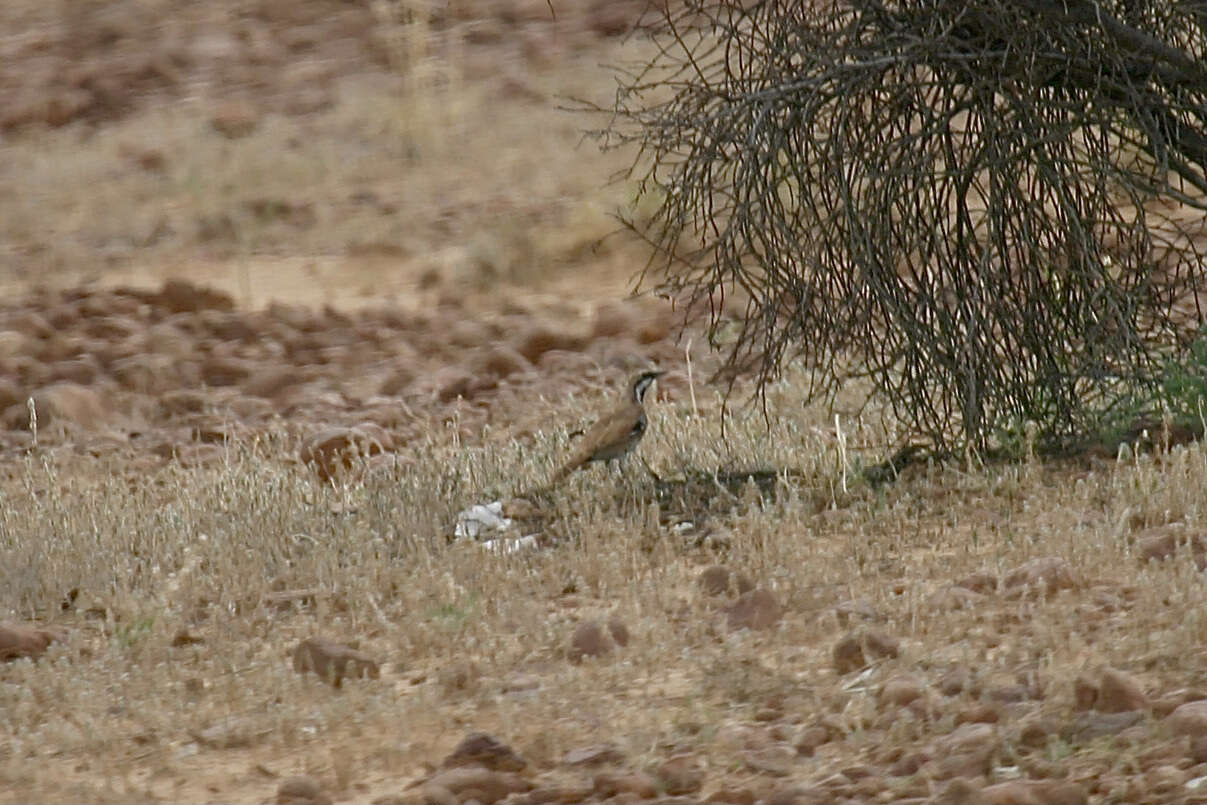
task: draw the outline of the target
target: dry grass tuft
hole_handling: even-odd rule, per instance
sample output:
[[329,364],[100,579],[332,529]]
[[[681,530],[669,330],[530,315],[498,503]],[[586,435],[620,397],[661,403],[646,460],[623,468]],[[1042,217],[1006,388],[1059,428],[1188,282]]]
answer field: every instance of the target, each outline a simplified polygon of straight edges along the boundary
[[[1146,567],[1133,554],[1134,533],[1170,522],[1203,529],[1207,455],[1199,445],[1089,469],[1028,464],[968,472],[946,466],[912,468],[899,482],[872,489],[852,479],[845,494],[834,474],[836,441],[804,418],[765,429],[756,414],[731,422],[722,441],[714,418],[695,418],[675,404],[657,404],[641,455],[663,477],[715,467],[796,469],[767,494],[755,486],[717,492],[706,509],[661,517],[658,485],[636,461],[615,474],[602,467],[578,475],[543,501],[563,543],[549,550],[503,557],[445,539],[458,508],[535,485],[546,476],[565,437],[546,432],[533,444],[494,442],[469,447],[438,435],[408,450],[405,472],[380,472],[335,488],[285,457],[286,438],[232,447],[220,467],[131,478],[103,460],[30,458],[14,469],[0,499],[0,541],[7,557],[0,585],[5,616],[45,621],[68,633],[42,660],[3,667],[0,772],[6,790],[43,799],[262,798],[273,785],[257,768],[281,775],[310,772],[342,798],[395,789],[471,730],[486,730],[517,749],[543,777],[573,780],[557,763],[567,751],[605,737],[619,744],[630,767],[648,768],[683,750],[702,760],[709,784],[760,785],[750,752],[770,725],[786,739],[820,718],[838,729],[842,741],[811,759],[786,758],[793,777],[816,777],[836,763],[874,763],[893,745],[903,753],[951,730],[972,694],[943,699],[930,688],[954,668],[964,668],[981,691],[1028,686],[1018,719],[1042,713],[1071,722],[1073,677],[1109,665],[1136,675],[1153,695],[1202,684],[1204,617],[1202,581],[1189,555]],[[698,590],[695,576],[718,560],[747,575],[785,607],[783,621],[766,630],[731,632]],[[1055,596],[980,594],[962,608],[936,604],[935,592],[979,570],[997,576],[1044,555],[1062,558],[1078,583]],[[382,663],[381,680],[347,680],[339,691],[292,671],[290,650],[311,635],[350,641]],[[850,612],[903,641],[901,657],[880,662],[862,683],[834,672],[829,651],[852,625]],[[566,658],[575,622],[614,617],[628,626],[632,641],[601,659],[572,664]],[[1128,775],[1123,754],[1064,740],[1050,749],[1067,774]],[[907,671],[931,691],[929,716],[884,711],[878,683]],[[1018,764],[1026,749],[1001,745],[997,765]],[[1156,720],[1137,739],[1137,750],[1164,734]],[[574,422],[569,410],[556,408],[549,421]],[[94,787],[108,775],[118,788]]]

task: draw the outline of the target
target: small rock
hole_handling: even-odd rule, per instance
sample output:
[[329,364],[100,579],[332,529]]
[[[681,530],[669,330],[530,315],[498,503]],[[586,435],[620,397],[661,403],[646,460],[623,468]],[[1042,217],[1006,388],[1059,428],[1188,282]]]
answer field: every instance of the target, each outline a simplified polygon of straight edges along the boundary
[[1165,718],[1181,705],[1189,702],[1207,698],[1207,694],[1202,690],[1179,688],[1151,700],[1153,714],[1158,718]]
[[1020,746],[1032,749],[1044,748],[1048,743],[1050,736],[1059,735],[1063,726],[1051,718],[1041,715],[1025,719],[1019,724],[1016,741]]
[[258,109],[252,104],[242,101],[230,101],[221,105],[215,109],[210,118],[210,124],[213,129],[228,139],[237,139],[250,135],[259,126],[261,115]]
[[783,615],[783,610],[773,593],[763,589],[756,589],[741,595],[732,605],[724,608],[729,628],[736,631],[741,629],[760,630],[770,628],[780,621]]
[[779,703],[774,701],[754,712],[754,720],[765,723],[779,721],[784,715],[782,708]]
[[43,654],[51,642],[62,639],[60,634],[54,631],[11,623],[0,623],[0,662],[22,658],[36,659]]
[[986,595],[996,592],[998,585],[998,580],[995,575],[986,571],[978,571],[957,581],[956,585],[974,592]]
[[1022,776],[1034,779],[1063,779],[1069,776],[1069,769],[1066,763],[1046,759],[1035,754],[1020,759],[1019,767],[1022,772]]
[[1150,703],[1139,682],[1130,675],[1112,668],[1106,668],[1102,671],[1096,707],[1100,712],[1113,713],[1149,709]]
[[605,656],[613,650],[612,642],[601,625],[595,621],[584,621],[577,626],[572,636],[569,656],[572,661],[579,661],[585,657],[598,657]]
[[763,800],[764,805],[829,805],[836,800],[835,794],[818,785],[790,785],[773,791]]
[[605,742],[592,745],[573,750],[567,753],[563,760],[564,765],[579,766],[617,765],[624,762],[625,756],[614,744]]
[[994,703],[982,702],[972,705],[960,711],[955,718],[955,724],[975,723],[992,724],[997,723],[1001,718],[1002,708]]
[[364,653],[334,641],[321,638],[310,638],[300,642],[292,653],[294,671],[303,674],[311,670],[325,681],[337,688],[341,687],[344,677],[378,679],[380,675],[380,669],[377,662]]
[[817,748],[830,741],[832,737],[829,729],[819,725],[811,725],[802,729],[794,744],[794,748],[799,755],[806,757],[813,756]]
[[619,617],[613,616],[608,620],[608,630],[612,639],[617,646],[622,648],[628,645],[630,641],[630,633],[626,625]]
[[657,777],[665,793],[675,796],[697,793],[703,786],[703,773],[692,755],[683,754],[672,757],[658,766]]
[[946,696],[957,696],[970,686],[971,678],[971,672],[964,666],[956,666],[945,673],[940,679],[937,685],[939,692]]
[[713,803],[728,805],[754,805],[756,798],[754,792],[747,788],[724,786],[713,793],[704,802]]
[[1197,567],[1201,570],[1207,567],[1207,535],[1199,533],[1187,535],[1182,529],[1168,526],[1147,531],[1137,536],[1136,549],[1141,561],[1162,561],[1175,557],[1180,546],[1188,550],[1193,557]]
[[712,596],[719,596],[729,594],[732,573],[729,568],[721,565],[714,565],[701,572],[697,579],[697,584],[705,594]]
[[204,310],[221,310],[230,311],[234,309],[234,298],[226,293],[205,288],[184,280],[176,279],[168,279],[159,293],[150,300],[152,304],[163,308],[172,313],[197,312]]
[[833,664],[840,675],[863,669],[878,659],[898,657],[900,652],[899,641],[877,630],[868,630],[860,633],[848,635],[840,640],[833,649]]
[[491,805],[513,794],[529,792],[534,786],[519,775],[509,772],[497,771],[477,766],[464,766],[442,770],[427,780],[424,786],[425,793],[431,788],[435,790],[444,789],[457,798],[453,801],[464,803],[474,799],[485,805]]
[[591,8],[586,15],[584,24],[586,29],[602,38],[622,36],[634,28],[638,21],[628,8],[620,4],[602,4]]
[[578,351],[583,346],[583,339],[579,336],[570,332],[566,327],[556,328],[544,325],[534,325],[525,333],[521,337],[516,347],[516,351],[531,363],[538,363],[542,355],[551,351]]
[[879,691],[878,700],[883,705],[889,704],[897,706],[905,706],[922,697],[925,691],[925,683],[920,679],[910,674],[902,674],[891,678],[884,683]]
[[649,799],[657,796],[657,787],[654,780],[650,776],[640,772],[620,773],[601,772],[595,775],[593,782],[593,790],[596,796],[602,799],[607,799],[623,794],[631,794],[643,799]]
[[974,778],[957,777],[948,781],[940,790],[932,802],[936,805],[971,805],[982,801],[982,795],[983,784],[980,779]]
[[572,805],[583,802],[591,797],[593,790],[590,785],[580,785],[568,784],[566,785],[553,785],[536,788],[527,794],[523,799],[518,801],[515,805]]
[[895,761],[889,769],[890,776],[897,777],[912,777],[926,764],[933,759],[929,752],[922,751],[912,751],[905,754]]
[[1074,588],[1078,585],[1071,566],[1066,560],[1057,557],[1042,557],[1027,562],[1007,574],[1003,585],[1006,590],[1017,594],[1029,589],[1034,590],[1043,589],[1047,595],[1052,595],[1062,590]]
[[752,770],[780,777],[790,776],[795,769],[797,757],[801,754],[785,744],[777,743],[760,749],[745,751],[741,756],[746,765]]
[[996,728],[987,724],[978,723],[961,725],[946,735],[939,738],[935,743],[935,756],[955,754],[966,752],[991,753],[996,750],[999,742]]
[[1079,711],[1087,711],[1093,709],[1097,703],[1099,695],[1099,684],[1084,674],[1080,674],[1074,681],[1073,685],[1074,693],[1074,708]]
[[1201,736],[1207,734],[1207,700],[1201,700],[1186,703],[1175,709],[1166,719],[1172,731],[1177,735]]
[[527,766],[527,762],[519,756],[508,746],[487,733],[472,733],[464,738],[442,762],[442,768],[452,768],[464,766],[478,766],[495,771],[520,772]]
[[838,641],[833,650],[833,660],[836,671],[840,674],[845,674],[865,668],[869,663],[865,655],[862,643],[859,637],[855,635],[849,635]]
[[131,143],[123,143],[119,148],[119,152],[123,158],[127,159],[138,167],[148,172],[160,174],[167,170],[168,156],[161,150],[156,148],[142,146]]
[[318,781],[312,777],[307,775],[288,777],[279,785],[275,801],[279,805],[330,805],[333,801],[331,797],[323,791]]
[[205,639],[194,635],[186,629],[182,628],[177,631],[170,643],[171,647],[178,648],[205,643]]
[[959,777],[974,778],[983,777],[989,773],[992,765],[992,753],[981,750],[975,750],[948,755],[944,755],[934,758],[921,773],[935,780],[948,780]]

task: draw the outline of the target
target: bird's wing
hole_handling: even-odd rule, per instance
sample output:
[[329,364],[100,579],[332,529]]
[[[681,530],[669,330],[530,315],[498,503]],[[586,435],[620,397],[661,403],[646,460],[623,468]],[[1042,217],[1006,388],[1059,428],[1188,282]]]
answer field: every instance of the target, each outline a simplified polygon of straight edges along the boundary
[[633,424],[623,410],[601,418],[579,439],[576,448],[555,475],[555,478],[562,478],[590,461],[597,459],[599,452],[627,439]]

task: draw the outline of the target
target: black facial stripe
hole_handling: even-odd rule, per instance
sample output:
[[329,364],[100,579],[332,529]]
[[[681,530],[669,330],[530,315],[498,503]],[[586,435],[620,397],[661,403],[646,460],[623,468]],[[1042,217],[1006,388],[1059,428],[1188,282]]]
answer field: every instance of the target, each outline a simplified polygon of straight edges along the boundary
[[637,381],[634,386],[634,393],[637,404],[642,404],[644,396],[658,375],[652,373],[648,373],[642,375]]

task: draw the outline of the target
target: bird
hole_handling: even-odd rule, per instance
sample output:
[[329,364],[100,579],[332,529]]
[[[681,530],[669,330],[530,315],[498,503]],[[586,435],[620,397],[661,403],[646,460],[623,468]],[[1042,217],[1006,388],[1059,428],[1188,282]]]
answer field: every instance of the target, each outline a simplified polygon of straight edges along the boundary
[[616,460],[625,457],[638,443],[646,431],[647,419],[643,404],[644,396],[658,377],[662,376],[665,371],[643,371],[632,379],[629,385],[629,395],[620,406],[605,414],[588,430],[572,455],[552,476],[552,483],[558,483],[570,474],[592,462]]

